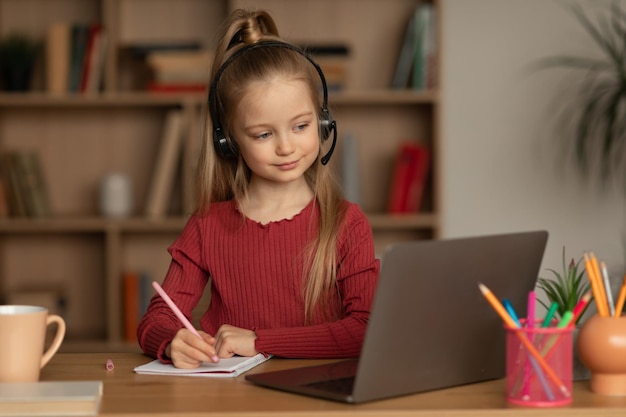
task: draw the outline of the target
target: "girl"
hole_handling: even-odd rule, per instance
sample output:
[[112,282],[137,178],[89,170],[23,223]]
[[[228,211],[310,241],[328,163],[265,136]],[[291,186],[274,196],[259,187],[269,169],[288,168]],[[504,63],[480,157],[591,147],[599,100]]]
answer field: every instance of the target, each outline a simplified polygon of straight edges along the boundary
[[[379,261],[375,258],[371,228],[359,207],[344,200],[326,165],[336,141],[335,123],[326,107],[326,88],[322,72],[304,51],[280,40],[274,21],[267,12],[238,10],[233,13],[221,35],[211,76],[209,107],[213,135],[205,134],[197,184],[197,207],[181,234],[168,250],[172,259],[162,286],[186,316],[190,317],[206,286],[210,282],[211,302],[201,319],[200,338],[186,329],[159,296],[154,296],[138,327],[139,344],[145,353],[181,368],[197,367],[203,361],[214,361],[235,355],[251,356],[260,352],[284,357],[317,358],[357,357],[360,353],[379,270]],[[330,150],[322,156],[322,144],[331,133],[335,135]]]

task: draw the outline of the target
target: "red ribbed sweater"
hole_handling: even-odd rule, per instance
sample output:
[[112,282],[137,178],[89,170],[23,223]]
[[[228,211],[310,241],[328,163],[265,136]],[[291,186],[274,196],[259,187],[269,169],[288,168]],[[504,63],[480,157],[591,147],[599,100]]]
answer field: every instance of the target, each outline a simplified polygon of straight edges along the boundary
[[[329,322],[318,311],[311,325],[305,325],[304,306],[302,295],[302,250],[308,242],[311,230],[317,230],[319,211],[314,200],[298,214],[292,218],[263,225],[250,219],[242,217],[234,201],[212,204],[208,214],[202,217],[192,216],[179,237],[168,250],[172,258],[170,266],[162,286],[186,316],[190,317],[206,286],[210,281],[211,297],[210,306],[200,321],[203,330],[213,335],[223,323],[254,330],[257,335],[255,346],[257,351],[282,357],[301,358],[332,358],[357,357],[360,353],[379,272],[379,261],[375,258],[371,228],[365,216],[357,205],[348,202],[346,218],[337,240],[337,275],[339,298],[330,301],[337,307],[336,320]],[[167,361],[163,351],[182,325],[160,297],[155,295],[138,327],[138,342],[146,354]]]

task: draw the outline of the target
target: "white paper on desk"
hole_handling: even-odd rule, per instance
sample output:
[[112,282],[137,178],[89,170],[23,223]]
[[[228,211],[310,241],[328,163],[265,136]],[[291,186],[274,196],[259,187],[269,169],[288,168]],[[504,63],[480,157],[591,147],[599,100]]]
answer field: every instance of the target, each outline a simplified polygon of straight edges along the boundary
[[192,369],[185,369],[177,368],[171,364],[165,364],[157,360],[145,364],[134,368],[135,372],[141,374],[166,375],[191,376],[202,377],[235,377],[271,358],[271,355],[267,356],[260,353],[251,357],[236,356],[229,358],[223,358],[217,363],[204,362],[200,367]]

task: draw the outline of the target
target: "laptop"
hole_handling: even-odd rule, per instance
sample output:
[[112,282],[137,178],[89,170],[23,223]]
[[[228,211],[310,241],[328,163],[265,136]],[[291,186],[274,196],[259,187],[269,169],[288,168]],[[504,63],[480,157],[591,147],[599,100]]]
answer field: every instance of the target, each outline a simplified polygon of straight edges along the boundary
[[500,299],[509,298],[520,317],[525,317],[528,292],[534,289],[548,237],[547,231],[523,232],[449,239],[413,241],[392,244],[382,256],[380,276],[360,357],[323,364],[284,370],[246,374],[246,380],[265,387],[348,403],[360,403],[505,377],[505,334],[502,321],[478,289],[481,281]]

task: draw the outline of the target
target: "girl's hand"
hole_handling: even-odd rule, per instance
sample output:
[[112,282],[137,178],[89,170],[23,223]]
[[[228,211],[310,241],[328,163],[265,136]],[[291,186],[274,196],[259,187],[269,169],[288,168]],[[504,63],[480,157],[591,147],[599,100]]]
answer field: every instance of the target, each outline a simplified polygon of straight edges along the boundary
[[215,335],[215,349],[219,357],[224,358],[231,357],[236,354],[242,356],[253,356],[259,353],[255,348],[255,341],[257,337],[256,333],[254,331],[229,325],[223,325],[222,324]]
[[183,327],[179,330],[174,338],[166,348],[165,354],[171,358],[174,366],[178,368],[182,368],[186,369],[197,368],[203,362],[218,362],[219,360],[215,346],[216,339],[203,331],[198,331],[201,337],[200,338]]

